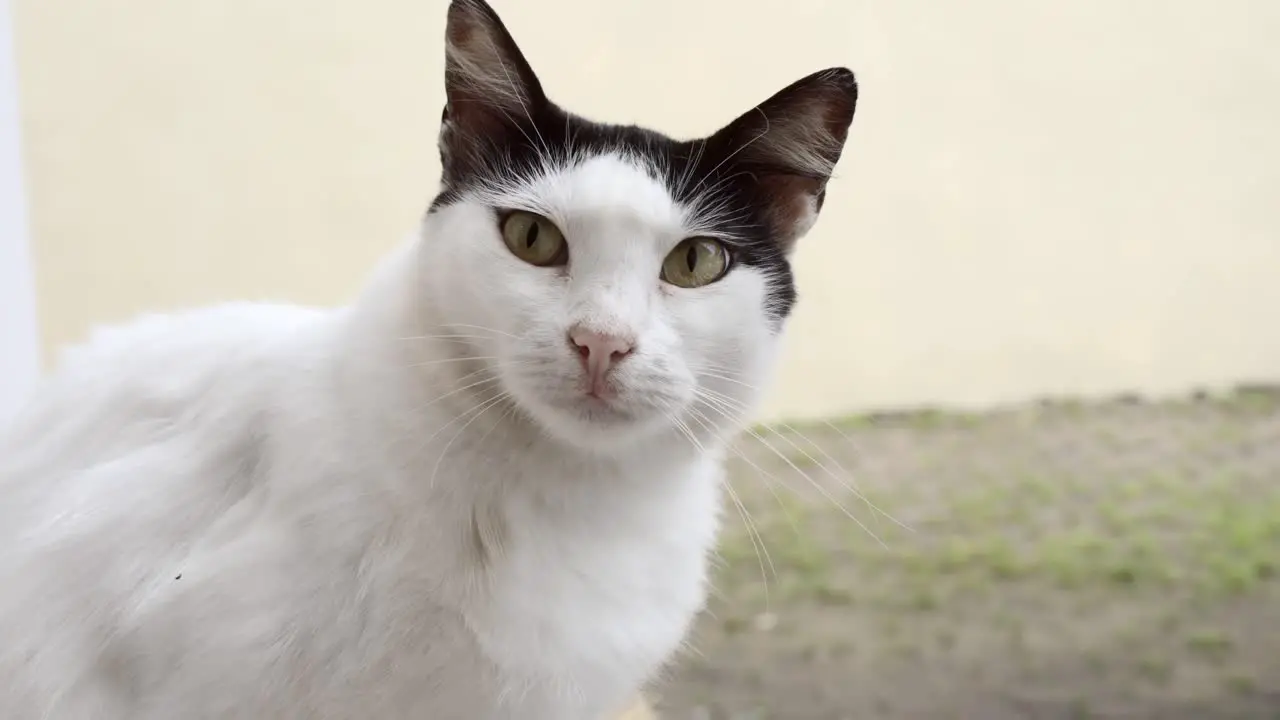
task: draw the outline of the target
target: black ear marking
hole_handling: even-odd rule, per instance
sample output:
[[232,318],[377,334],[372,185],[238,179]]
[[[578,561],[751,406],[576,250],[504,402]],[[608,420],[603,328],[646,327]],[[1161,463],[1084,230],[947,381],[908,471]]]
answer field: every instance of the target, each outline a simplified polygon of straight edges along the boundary
[[481,0],[452,0],[448,10],[446,30],[445,84],[447,102],[442,115],[442,129],[439,141],[446,182],[454,182],[475,170],[488,146],[514,140],[529,134],[536,117],[544,112],[547,102],[539,80],[496,12]]

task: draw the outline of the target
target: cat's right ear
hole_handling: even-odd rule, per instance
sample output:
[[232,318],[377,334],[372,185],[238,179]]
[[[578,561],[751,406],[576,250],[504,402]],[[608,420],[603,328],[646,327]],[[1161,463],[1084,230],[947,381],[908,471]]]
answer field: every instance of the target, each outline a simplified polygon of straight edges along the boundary
[[447,104],[443,113],[439,143],[446,181],[462,173],[477,160],[477,154],[528,133],[524,128],[548,104],[539,81],[496,12],[483,0],[451,0],[447,16],[445,82]]

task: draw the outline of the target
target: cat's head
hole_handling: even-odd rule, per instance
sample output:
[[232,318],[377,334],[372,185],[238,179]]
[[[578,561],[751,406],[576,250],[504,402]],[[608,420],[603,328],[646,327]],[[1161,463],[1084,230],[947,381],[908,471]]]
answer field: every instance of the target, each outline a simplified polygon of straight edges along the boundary
[[781,330],[796,298],[789,258],[798,240],[811,228],[822,206],[827,182],[842,151],[858,95],[853,74],[843,67],[824,70],[797,81],[708,137],[682,142],[640,127],[597,124],[555,106],[495,12],[480,0],[453,0],[447,13],[446,102],[439,142],[443,168],[442,190],[425,218],[426,272],[432,273],[433,300],[456,331],[476,336],[471,343],[519,407],[555,437],[586,448],[602,449],[683,425],[699,434],[743,421],[770,372]]

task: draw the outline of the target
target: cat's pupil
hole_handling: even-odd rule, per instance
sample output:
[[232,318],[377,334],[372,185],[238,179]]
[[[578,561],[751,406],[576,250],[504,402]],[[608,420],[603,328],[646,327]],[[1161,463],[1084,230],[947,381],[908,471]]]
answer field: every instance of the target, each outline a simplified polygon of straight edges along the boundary
[[535,222],[530,225],[530,226],[526,234],[526,249],[532,248],[539,236],[539,224]]
[[697,260],[697,246],[694,244],[690,244],[686,254],[686,261],[688,266],[688,270],[691,272],[695,271]]

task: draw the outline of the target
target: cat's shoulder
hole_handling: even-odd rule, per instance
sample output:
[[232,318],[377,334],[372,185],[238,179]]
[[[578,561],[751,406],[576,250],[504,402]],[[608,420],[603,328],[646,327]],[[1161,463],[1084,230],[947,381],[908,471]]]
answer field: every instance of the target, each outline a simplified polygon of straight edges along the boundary
[[297,343],[304,342],[331,312],[322,309],[284,304],[239,302],[221,304],[174,312],[142,315],[128,321],[95,329],[87,340],[64,350],[48,380],[50,385],[62,382],[128,385],[131,380],[173,385],[210,374],[248,359],[260,361],[287,351]]
[[86,341],[69,347],[62,352],[55,372],[59,374],[75,372],[94,365],[100,370],[102,361],[127,357],[135,361],[156,357],[168,361],[179,355],[187,355],[198,364],[216,363],[227,356],[206,355],[209,350],[263,347],[269,343],[312,328],[331,313],[327,310],[299,305],[259,302],[232,302],[164,313],[144,314],[123,322],[95,328]]
[[18,448],[38,438],[79,442],[96,432],[120,436],[122,428],[142,421],[153,423],[178,414],[195,412],[214,403],[224,409],[246,400],[290,374],[289,366],[318,333],[331,311],[291,305],[259,303],[229,303],[170,313],[144,315],[124,322],[95,329],[86,341],[66,348],[7,428],[0,432],[0,444]]

